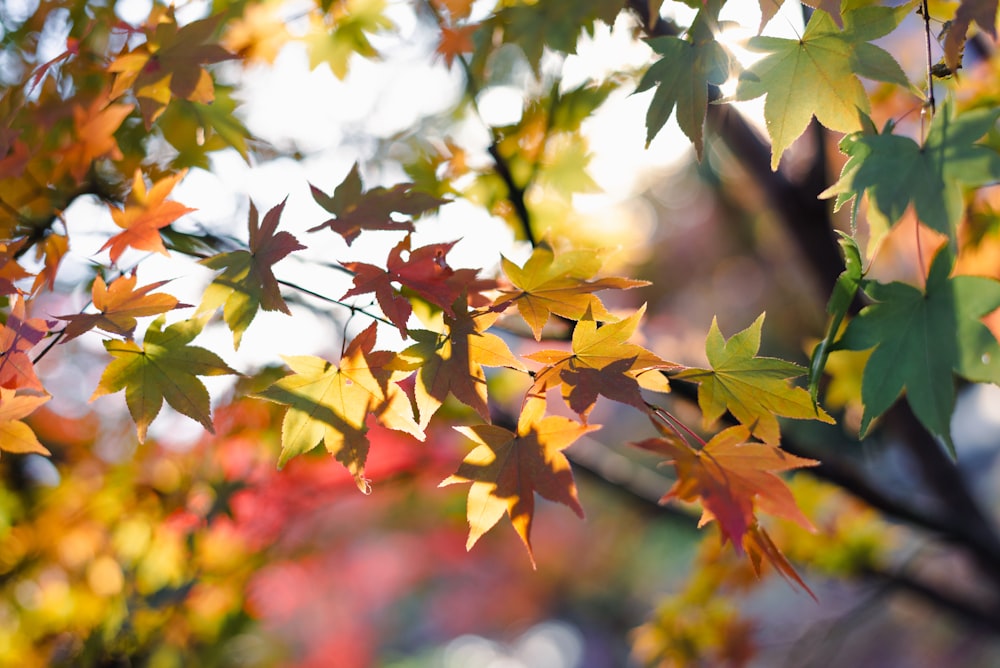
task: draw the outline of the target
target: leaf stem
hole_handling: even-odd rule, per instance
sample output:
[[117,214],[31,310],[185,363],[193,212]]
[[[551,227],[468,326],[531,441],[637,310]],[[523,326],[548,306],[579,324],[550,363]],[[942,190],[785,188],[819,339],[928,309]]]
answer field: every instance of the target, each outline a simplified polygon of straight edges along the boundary
[[[927,107],[930,111],[930,116],[933,117],[936,112],[936,105],[934,93],[932,68],[933,64],[931,47],[932,39],[928,0],[922,0],[921,12],[923,16],[924,23],[927,66],[927,80],[928,98]],[[920,118],[924,118],[923,112]]]

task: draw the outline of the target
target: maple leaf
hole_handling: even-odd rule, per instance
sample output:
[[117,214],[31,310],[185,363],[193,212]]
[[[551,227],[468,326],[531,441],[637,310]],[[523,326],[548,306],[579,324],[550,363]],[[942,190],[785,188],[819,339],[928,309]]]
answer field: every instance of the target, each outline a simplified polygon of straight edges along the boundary
[[363,475],[369,447],[365,418],[373,411],[385,426],[406,432],[423,441],[423,430],[414,422],[409,400],[395,382],[405,375],[386,367],[395,354],[383,351],[372,351],[375,342],[376,328],[374,322],[348,345],[338,367],[321,358],[310,356],[283,357],[293,372],[255,396],[289,406],[282,423],[282,450],[278,465],[282,467],[293,457],[311,450],[322,441],[328,451],[350,471],[360,490],[367,492],[370,485]]
[[437,11],[446,10],[452,22],[466,18],[470,15],[473,3],[473,0],[431,0],[431,3]]
[[658,437],[635,443],[637,447],[668,456],[675,467],[678,479],[662,499],[661,504],[674,498],[684,501],[701,503],[703,511],[699,526],[717,519],[724,539],[732,542],[738,553],[742,551],[746,534],[757,522],[757,511],[791,520],[812,531],[812,525],[797,506],[791,490],[775,473],[820,464],[815,460],[794,456],[773,445],[748,442],[751,433],[748,427],[741,425],[728,428],[717,434],[700,450],[692,448],[680,439]]
[[[829,13],[838,26],[843,27],[843,22],[841,16],[841,0],[807,0],[801,3],[815,9],[821,9]],[[759,4],[761,12],[761,21],[758,28],[758,34],[762,31],[766,24],[770,22],[777,14],[784,4],[784,0],[759,0]]]
[[440,39],[434,52],[442,57],[449,69],[456,58],[465,53],[471,53],[474,49],[474,44],[471,37],[479,28],[478,23],[464,26],[454,27],[444,25],[440,26]]
[[534,567],[534,560],[530,540],[534,511],[534,494],[569,507],[580,517],[584,516],[569,463],[562,451],[585,434],[598,429],[598,425],[583,425],[562,416],[549,416],[539,420],[520,420],[516,433],[494,425],[481,425],[454,428],[476,443],[477,447],[467,455],[455,473],[444,480],[439,486],[472,482],[467,501],[467,516],[470,529],[467,545],[468,550],[507,513],[524,544]]
[[457,399],[474,410],[486,421],[490,420],[484,367],[506,367],[522,371],[527,370],[501,338],[485,331],[498,319],[496,314],[475,314],[464,312],[453,318],[445,316],[445,331],[441,333],[424,330],[411,330],[408,335],[417,342],[398,354],[398,359],[388,367],[395,370],[416,371],[415,398],[419,414],[420,428],[426,428],[431,418],[450,393]]
[[52,454],[39,441],[33,430],[21,420],[51,398],[47,395],[17,395],[14,389],[0,388],[0,450],[16,454],[33,453],[45,455]]
[[67,171],[75,180],[82,181],[96,159],[107,157],[115,161],[124,158],[114,134],[134,108],[133,104],[108,104],[107,96],[97,96],[86,108],[76,104],[73,108],[74,141],[61,151],[63,159],[55,168],[56,179]]
[[831,348],[857,292],[860,286],[863,274],[863,269],[860,252],[855,240],[849,236],[838,231],[840,237],[839,242],[845,256],[845,270],[838,277],[827,305],[827,312],[831,314],[831,320],[824,339],[816,345],[810,359],[808,385],[810,394],[815,405],[818,395],[819,381],[827,362]]
[[572,351],[546,350],[527,355],[526,358],[548,365],[535,374],[535,380],[528,392],[528,402],[542,399],[547,391],[561,385],[564,398],[571,409],[583,417],[590,411],[599,395],[646,410],[646,405],[640,393],[640,388],[663,392],[669,392],[668,380],[658,369],[675,369],[679,366],[667,361],[642,347],[628,342],[646,310],[644,305],[628,318],[599,327],[589,314],[577,322],[572,335]]
[[17,258],[27,242],[26,238],[9,243],[0,243],[0,295],[8,295],[17,294],[19,291],[15,283],[32,275],[17,262]]
[[131,87],[134,91],[147,129],[149,129],[173,97],[209,104],[214,100],[214,84],[210,75],[203,66],[235,57],[217,43],[210,41],[223,15],[219,14],[178,27],[171,10],[148,31],[147,41],[127,53],[120,55],[108,66],[107,71],[117,75],[110,95],[114,100]]
[[496,23],[503,28],[503,38],[505,42],[517,44],[521,48],[536,74],[540,72],[541,62],[545,47],[563,53],[575,53],[578,39],[583,30],[593,36],[596,21],[600,20],[611,26],[624,5],[616,0],[586,0],[575,2],[544,2],[529,6],[521,4],[504,7],[493,16]]
[[42,263],[42,268],[36,275],[31,290],[33,294],[38,292],[43,286],[47,287],[50,291],[54,289],[57,272],[63,258],[69,252],[69,236],[49,232],[41,242],[35,244],[35,260]]
[[869,218],[875,213],[886,219],[885,229],[898,221],[912,202],[918,219],[932,228],[952,238],[963,210],[963,186],[977,186],[1000,180],[1000,155],[994,149],[973,143],[994,127],[1000,113],[998,109],[975,109],[956,116],[951,101],[944,102],[931,122],[922,147],[908,137],[892,134],[890,125],[881,134],[856,134],[843,138],[840,149],[849,156],[838,181],[819,196],[826,198],[836,195],[835,210],[855,197],[855,212],[859,196],[867,191],[870,203]]
[[647,40],[648,45],[662,58],[648,68],[636,88],[637,93],[656,87],[646,118],[647,135],[646,142],[647,147],[666,122],[676,107],[678,125],[694,145],[700,160],[703,150],[703,129],[708,101],[708,87],[721,85],[728,79],[732,63],[726,50],[715,40],[704,11],[698,14],[685,39],[669,36]]
[[391,29],[394,23],[384,15],[386,0],[340,0],[328,14],[310,13],[309,18],[309,30],[304,40],[306,44],[312,70],[326,62],[337,79],[343,79],[348,75],[350,59],[355,53],[367,58],[376,58],[378,53],[369,40],[369,34]]
[[203,265],[215,270],[222,270],[205,291],[198,313],[211,313],[224,303],[224,319],[234,336],[234,347],[239,348],[242,336],[260,309],[267,311],[279,311],[290,315],[290,311],[281,294],[278,282],[273,273],[272,266],[294,251],[305,249],[291,233],[284,231],[276,232],[285,204],[284,200],[267,212],[260,223],[257,208],[251,202],[248,222],[249,249],[218,254],[200,261]]
[[706,342],[706,354],[712,369],[687,368],[671,376],[699,383],[698,400],[706,429],[716,422],[727,410],[755,436],[771,446],[780,443],[780,431],[777,416],[801,419],[817,419],[831,424],[835,421],[824,411],[813,404],[810,394],[806,390],[791,385],[787,380],[803,375],[807,370],[796,364],[779,359],[756,356],[760,346],[764,314],[760,315],[751,326],[725,340],[714,317]]
[[42,340],[50,330],[50,324],[40,318],[26,318],[26,301],[19,296],[12,307],[4,326],[0,333],[0,388],[13,389],[27,389],[43,391],[43,387],[35,372],[33,363],[26,353]]
[[198,376],[210,376],[236,374],[218,355],[201,347],[188,345],[200,333],[201,323],[195,320],[180,321],[164,329],[165,319],[160,315],[147,330],[141,347],[131,340],[120,341],[114,340],[105,341],[104,346],[113,359],[105,369],[91,399],[125,390],[126,403],[136,426],[139,441],[144,443],[148,426],[157,416],[164,400],[174,409],[198,422],[208,431],[213,433],[209,394]]
[[850,9],[843,14],[844,30],[838,29],[828,11],[815,10],[800,40],[757,36],[749,40],[747,48],[768,54],[741,73],[735,96],[736,100],[750,100],[766,94],[764,112],[767,129],[772,142],[771,169],[776,170],[783,153],[804,131],[813,116],[827,128],[846,133],[862,129],[860,113],[870,114],[870,102],[858,76],[908,87],[909,83],[899,64],[884,50],[869,41],[890,33],[912,9],[912,2],[896,7],[870,6]]
[[801,578],[778,548],[765,530],[755,523],[748,530],[743,538],[743,545],[754,569],[755,573],[759,576],[761,572],[760,564],[762,559],[766,559],[785,580],[799,586],[815,600],[818,601],[817,597]]
[[974,21],[982,30],[997,39],[996,22],[998,7],[998,0],[961,0],[954,17],[948,26],[944,44],[944,53],[945,63],[952,72],[957,71],[961,64],[961,57],[969,27]]
[[379,186],[364,192],[357,162],[331,197],[315,186],[310,185],[312,196],[317,203],[335,217],[307,231],[314,232],[327,227],[342,236],[349,246],[363,230],[402,230],[412,232],[414,228],[411,221],[394,220],[390,214],[395,213],[413,217],[433,210],[450,201],[412,190],[413,183],[400,183],[389,189]]
[[278,54],[287,42],[291,40],[283,14],[286,6],[280,2],[264,2],[245,7],[241,17],[229,22],[222,44],[228,50],[236,54],[245,62],[254,62],[258,61],[273,64]]
[[122,209],[109,205],[114,222],[125,231],[112,236],[98,251],[109,250],[111,262],[116,262],[126,248],[131,247],[137,249],[158,252],[164,255],[168,254],[161,238],[159,230],[184,215],[195,210],[174,201],[164,201],[177,184],[186,175],[186,170],[163,178],[147,190],[141,170],[137,169],[134,176],[133,187],[126,200]]
[[165,139],[176,149],[178,154],[170,161],[172,165],[182,167],[198,167],[209,169],[208,153],[232,147],[249,163],[250,157],[248,147],[249,132],[236,113],[237,101],[233,99],[230,87],[216,87],[214,102],[208,104],[177,99],[167,107],[160,118],[158,125]]
[[907,401],[922,424],[933,434],[941,438],[954,456],[950,425],[955,398],[953,373],[975,382],[1000,383],[1000,344],[979,318],[1000,307],[1000,282],[987,277],[969,276],[949,277],[954,260],[947,248],[941,248],[931,264],[924,291],[899,281],[886,284],[864,280],[863,291],[877,303],[866,307],[851,321],[832,349],[853,350],[874,349],[865,366],[861,390],[863,408],[860,436],[866,436],[873,420],[886,411],[905,389]]
[[[456,318],[453,305],[465,294],[475,301],[479,290],[494,287],[493,282],[476,279],[478,271],[473,269],[453,269],[447,264],[446,256],[456,242],[433,244],[410,251],[410,236],[408,235],[391,250],[388,257],[386,270],[370,264],[358,262],[343,263],[344,267],[354,273],[354,286],[343,295],[342,299],[352,296],[373,293],[387,318],[406,336],[406,323],[412,311],[410,300],[396,293],[393,283],[399,283],[430,303],[439,307],[451,318]],[[409,253],[404,261],[403,253]]]
[[169,310],[190,306],[180,303],[174,296],[164,293],[150,293],[169,281],[161,281],[136,289],[137,278],[134,271],[129,275],[123,275],[116,279],[108,286],[100,275],[96,277],[92,289],[92,301],[95,308],[100,312],[96,314],[81,313],[54,317],[69,322],[63,331],[63,344],[94,328],[131,339],[137,324],[136,317],[162,314]]
[[530,327],[536,340],[540,340],[543,328],[552,314],[579,321],[589,311],[593,320],[605,322],[616,319],[593,293],[604,289],[626,289],[649,285],[649,282],[613,277],[590,280],[600,269],[603,263],[600,252],[591,250],[578,250],[560,253],[557,257],[550,245],[544,242],[537,245],[523,267],[519,267],[506,258],[501,257],[502,269],[516,289],[506,289],[494,303],[493,310],[502,311],[512,305],[516,306],[520,315]]

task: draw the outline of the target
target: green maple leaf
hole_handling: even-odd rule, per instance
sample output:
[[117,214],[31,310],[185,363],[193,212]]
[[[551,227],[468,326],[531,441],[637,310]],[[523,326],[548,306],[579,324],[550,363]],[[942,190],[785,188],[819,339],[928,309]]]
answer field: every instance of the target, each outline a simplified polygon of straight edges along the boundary
[[932,433],[942,439],[954,455],[954,446],[950,433],[950,421],[955,399],[953,372],[971,381],[997,383],[1000,379],[1000,344],[979,318],[1000,307],[1000,282],[986,277],[970,276],[949,277],[954,262],[950,251],[944,248],[936,255],[928,275],[925,291],[901,282],[886,284],[866,280],[863,289],[876,303],[865,308],[849,324],[834,349],[853,350],[874,349],[864,369],[861,392],[864,407],[860,435],[865,437],[873,420],[886,411],[905,389],[907,400],[920,422]]
[[610,26],[624,6],[620,0],[576,0],[572,2],[540,2],[532,4],[518,4],[504,8],[495,15],[496,24],[503,27],[503,38],[505,42],[514,43],[520,46],[533,69],[538,73],[545,47],[563,53],[575,53],[577,42],[583,29],[593,36],[595,21],[601,20]]
[[782,154],[804,131],[812,117],[831,130],[847,133],[862,130],[860,112],[870,114],[870,102],[858,76],[908,87],[909,83],[899,64],[886,51],[868,42],[892,31],[913,6],[912,2],[896,7],[877,7],[845,8],[843,13],[844,29],[840,30],[829,13],[820,9],[814,12],[800,40],[757,36],[749,41],[748,48],[768,54],[741,74],[735,97],[739,100],[750,100],[766,94],[764,112],[767,129],[772,142],[771,168],[776,170]]
[[272,271],[273,265],[294,251],[304,249],[294,236],[285,231],[277,232],[277,227],[285,202],[283,201],[268,212],[260,224],[257,209],[251,204],[249,216],[249,249],[215,255],[199,262],[209,268],[222,271],[206,289],[199,313],[211,313],[224,304],[223,316],[234,336],[234,345],[238,350],[243,334],[260,309],[291,314],[280,292],[279,285]]
[[325,61],[339,80],[347,76],[351,57],[355,54],[368,58],[376,58],[378,53],[369,40],[369,35],[393,28],[393,22],[384,15],[386,4],[385,0],[345,0],[332,7],[330,11],[322,16],[310,15],[311,27],[304,40],[309,54],[310,66],[313,70]]
[[827,312],[831,314],[831,320],[824,339],[817,344],[810,359],[808,386],[814,403],[817,401],[820,377],[824,369],[835,338],[860,286],[863,274],[863,269],[860,252],[856,242],[852,237],[838,231],[840,238],[839,242],[843,250],[845,259],[845,270],[841,273],[836,282],[827,306]]
[[923,146],[906,137],[892,134],[889,126],[880,134],[850,135],[841,142],[841,151],[849,156],[839,180],[824,192],[821,197],[837,196],[835,209],[866,191],[870,195],[869,219],[875,218],[881,233],[898,220],[912,202],[918,218],[933,229],[954,238],[954,229],[963,212],[963,186],[977,186],[1000,180],[1000,154],[989,147],[973,143],[993,128],[1000,114],[1000,109],[976,109],[956,115],[950,102],[946,101],[932,120]]
[[159,120],[159,126],[166,140],[179,152],[171,161],[172,165],[179,167],[198,167],[209,169],[208,153],[231,147],[235,149],[245,161],[249,161],[249,152],[247,142],[250,133],[236,115],[237,101],[233,99],[230,87],[216,86],[214,101],[210,104],[175,98],[166,108]]
[[703,129],[708,101],[708,90],[711,85],[721,85],[728,78],[731,68],[731,61],[727,52],[714,38],[704,11],[699,13],[689,32],[687,40],[671,36],[651,39],[646,42],[662,58],[649,67],[637,86],[636,93],[656,87],[646,118],[647,133],[646,148],[676,109],[678,125],[695,146],[699,160],[703,151]]
[[115,358],[104,371],[90,400],[125,389],[127,406],[136,425],[139,440],[144,442],[148,426],[158,414],[164,400],[177,411],[193,419],[213,433],[209,394],[198,376],[237,374],[218,355],[204,348],[187,345],[200,333],[201,323],[195,320],[182,321],[163,329],[165,320],[162,316],[151,324],[144,337],[142,347],[130,340],[122,341],[113,340],[104,342],[105,349]]
[[787,380],[803,375],[807,370],[803,367],[780,359],[756,356],[759,349],[764,318],[763,313],[751,326],[725,340],[714,318],[706,342],[706,353],[712,369],[688,368],[671,376],[699,382],[698,400],[707,430],[727,410],[755,436],[770,445],[779,445],[780,431],[777,416],[801,419],[816,419],[829,423],[835,422],[825,411],[815,406],[807,390],[791,385]]

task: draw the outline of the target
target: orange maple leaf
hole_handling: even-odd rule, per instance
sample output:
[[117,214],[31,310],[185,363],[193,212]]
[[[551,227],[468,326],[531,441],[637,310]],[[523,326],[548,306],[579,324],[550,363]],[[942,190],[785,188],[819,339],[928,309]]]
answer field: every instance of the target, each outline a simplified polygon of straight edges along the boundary
[[457,27],[441,26],[440,31],[440,39],[435,52],[442,56],[446,64],[450,68],[456,58],[465,53],[473,52],[474,48],[472,36],[480,26],[475,24]]
[[58,178],[67,171],[75,180],[80,181],[84,178],[95,160],[105,157],[118,161],[123,157],[114,134],[134,108],[133,104],[108,104],[108,98],[102,94],[96,98],[86,107],[76,104],[73,108],[74,141],[62,150],[63,160],[55,167],[55,177]]
[[154,184],[148,191],[141,171],[137,169],[134,176],[133,187],[122,209],[109,205],[114,222],[125,231],[111,237],[98,251],[108,249],[111,261],[115,263],[127,247],[156,252],[168,255],[160,235],[160,229],[170,224],[180,217],[195,210],[174,201],[164,201],[177,184],[186,175],[186,170],[164,178]]
[[21,420],[51,398],[47,395],[17,395],[15,390],[0,387],[0,450],[17,454],[32,453],[47,455],[51,454],[39,441],[33,430]]
[[127,53],[120,55],[108,67],[106,71],[117,74],[111,93],[113,100],[133,87],[147,130],[163,111],[173,96],[209,105],[214,99],[214,84],[210,75],[202,66],[233,58],[233,54],[210,40],[222,18],[221,14],[177,27],[172,11],[168,10],[165,15],[150,19],[154,27],[146,29],[147,41]]
[[676,498],[685,501],[700,501],[704,510],[699,526],[717,519],[724,539],[730,540],[738,552],[742,551],[745,535],[757,523],[756,510],[794,521],[812,531],[812,525],[799,509],[789,488],[775,473],[808,466],[819,465],[818,461],[792,455],[773,445],[747,442],[750,437],[750,429],[741,425],[729,428],[716,435],[700,450],[693,449],[678,438],[653,438],[634,444],[639,447],[669,456],[676,470],[678,479],[661,501]]
[[189,306],[181,303],[171,295],[164,293],[150,293],[168,282],[161,281],[136,289],[137,279],[134,272],[130,275],[124,275],[116,279],[108,286],[101,276],[97,276],[92,287],[92,303],[100,312],[96,314],[82,313],[55,317],[68,321],[64,333],[63,344],[92,329],[96,328],[131,339],[137,324],[136,317],[155,315],[174,309]]
[[26,307],[25,300],[19,296],[8,315],[6,323],[0,333],[0,387],[10,389],[22,388],[43,391],[43,387],[35,372],[33,363],[26,353],[43,339],[49,330],[49,323],[39,318],[26,318]]
[[525,546],[534,567],[534,560],[530,540],[534,509],[534,494],[569,507],[580,517],[584,516],[569,463],[562,451],[586,433],[599,429],[598,425],[583,425],[562,416],[549,416],[539,420],[521,419],[516,433],[495,425],[481,425],[454,428],[478,444],[465,458],[455,474],[442,481],[441,486],[459,483],[472,483],[468,496],[467,514],[470,530],[467,545],[468,550],[507,513]]

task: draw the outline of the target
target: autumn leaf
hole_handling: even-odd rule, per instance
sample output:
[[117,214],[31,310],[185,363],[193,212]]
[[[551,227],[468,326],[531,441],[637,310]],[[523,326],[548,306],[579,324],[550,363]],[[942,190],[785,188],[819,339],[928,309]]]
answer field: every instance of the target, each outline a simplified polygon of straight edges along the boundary
[[339,367],[321,358],[309,356],[283,357],[294,373],[277,381],[256,396],[289,406],[282,423],[282,450],[278,465],[282,468],[291,458],[309,451],[323,441],[327,450],[350,471],[360,490],[367,492],[370,486],[363,474],[369,448],[366,418],[373,411],[385,426],[407,432],[423,441],[423,430],[414,422],[409,400],[395,382],[407,374],[385,368],[394,355],[388,352],[373,352],[376,332],[374,323],[352,341],[345,351]]
[[450,68],[456,58],[463,54],[472,52],[474,48],[472,36],[479,28],[477,24],[454,27],[444,25],[440,26],[440,38],[435,52],[443,58],[446,64]]
[[[63,259],[69,250],[69,236],[51,232],[35,245],[35,261],[41,263],[42,268],[36,275],[30,291],[34,294],[44,287],[51,291],[55,286],[56,275]],[[0,275],[2,275],[2,268],[0,268]],[[0,244],[0,249],[4,248]]]
[[26,318],[26,301],[20,295],[13,305],[3,328],[0,332],[0,388],[13,389],[28,389],[43,392],[43,387],[34,370],[34,365],[27,352],[45,338],[50,328],[50,323],[38,318]]
[[454,428],[476,443],[477,447],[467,455],[455,473],[442,481],[441,486],[462,483],[472,483],[468,496],[467,514],[470,530],[467,545],[468,550],[507,513],[526,548],[534,567],[534,560],[530,540],[534,511],[534,493],[548,500],[568,506],[580,517],[584,516],[569,463],[562,451],[585,434],[598,429],[598,425],[583,425],[562,416],[549,416],[537,421],[520,420],[516,433],[494,425],[479,425]]
[[765,558],[774,568],[776,572],[787,581],[800,587],[814,599],[818,601],[817,597],[801,578],[796,571],[765,530],[756,524],[751,526],[743,538],[743,546],[757,575],[761,573],[760,563]]
[[267,311],[279,311],[290,315],[290,311],[281,294],[279,285],[271,267],[291,253],[305,248],[293,235],[286,231],[276,232],[285,205],[283,201],[266,213],[261,223],[256,207],[251,203],[248,222],[249,249],[217,254],[200,261],[204,266],[221,272],[206,289],[198,313],[211,313],[224,304],[224,319],[234,336],[234,347],[239,348],[242,336],[260,309]]
[[590,280],[601,268],[603,261],[599,252],[592,250],[578,250],[560,253],[558,257],[547,243],[539,243],[522,268],[505,258],[501,259],[503,270],[515,288],[501,290],[503,294],[494,302],[493,310],[502,311],[513,305],[531,329],[536,339],[540,341],[543,328],[552,314],[579,321],[589,311],[593,320],[604,322],[616,319],[593,293],[604,289],[626,289],[648,285],[648,282],[614,277]]
[[68,171],[75,181],[82,181],[95,160],[106,157],[115,160],[120,160],[123,156],[114,134],[134,108],[133,104],[108,104],[107,96],[99,95],[86,107],[78,105],[73,107],[73,141],[62,152],[62,161],[56,165],[55,178]]
[[16,454],[35,453],[43,455],[52,454],[39,441],[33,430],[21,420],[33,412],[52,397],[45,395],[24,394],[18,395],[14,389],[0,388],[0,450]]
[[107,285],[101,276],[96,276],[92,289],[92,305],[100,312],[96,314],[82,313],[54,317],[69,322],[63,331],[63,344],[95,328],[130,339],[137,325],[137,317],[156,315],[164,313],[170,310],[190,306],[180,303],[173,295],[152,292],[169,281],[161,281],[136,289],[137,278],[134,271],[129,275],[122,275]]
[[310,13],[309,18],[309,30],[304,39],[310,60],[312,70],[326,62],[337,79],[343,79],[347,76],[351,57],[355,54],[374,59],[379,54],[370,42],[369,35],[393,28],[393,23],[384,14],[386,7],[386,0],[340,0],[329,13]]
[[536,373],[534,382],[528,393],[528,401],[542,399],[548,390],[561,386],[566,403],[584,419],[595,403],[598,395],[645,410],[646,406],[640,392],[641,388],[664,392],[669,392],[669,383],[659,369],[675,369],[679,366],[667,361],[642,347],[629,342],[645,311],[644,306],[626,319],[600,326],[587,315],[577,323],[573,333],[571,351],[546,350],[527,355],[526,358],[548,365]]
[[638,84],[635,93],[656,88],[646,116],[646,148],[676,109],[678,125],[693,144],[700,160],[703,150],[703,129],[708,101],[708,87],[721,85],[728,79],[732,63],[727,51],[715,40],[704,11],[698,14],[685,39],[669,36],[650,39],[647,43],[662,58],[649,67]]
[[873,6],[854,8],[843,14],[844,30],[839,29],[828,12],[821,10],[814,11],[800,40],[757,36],[748,41],[749,49],[767,54],[741,74],[735,96],[736,100],[750,100],[766,94],[764,113],[767,130],[772,142],[771,169],[776,170],[783,153],[804,131],[813,116],[827,128],[846,133],[862,130],[860,112],[870,115],[870,102],[858,76],[908,87],[909,83],[899,64],[884,50],[869,41],[890,33],[903,18],[912,11],[913,2],[896,7]]
[[271,1],[245,6],[242,16],[229,23],[222,42],[222,46],[247,62],[262,62],[273,64],[278,54],[287,42],[292,39],[286,25],[284,13],[286,7],[284,3]]
[[919,221],[952,238],[963,211],[963,186],[977,186],[1000,180],[1000,154],[990,147],[973,143],[993,128],[1000,115],[1000,109],[990,108],[970,110],[956,116],[952,102],[945,101],[933,118],[922,146],[911,139],[891,132],[891,124],[880,134],[857,134],[843,138],[840,148],[849,158],[838,181],[819,196],[827,198],[837,195],[835,209],[866,192],[869,197],[869,219],[877,214],[887,220],[886,228],[898,221],[912,203]]
[[131,88],[136,96],[147,130],[174,97],[207,104],[214,100],[214,84],[210,75],[203,66],[233,58],[232,54],[212,40],[221,19],[221,14],[195,21],[179,27],[173,17],[173,11],[168,11],[165,16],[147,31],[147,41],[127,53],[120,55],[108,66],[107,71],[116,74],[110,98],[115,99]]
[[181,321],[163,329],[166,320],[161,315],[147,328],[142,346],[130,340],[121,341],[113,340],[105,341],[104,346],[113,359],[105,369],[91,399],[125,390],[127,407],[136,424],[139,441],[144,442],[149,424],[157,417],[164,400],[174,409],[198,422],[209,432],[213,432],[209,394],[198,376],[228,375],[237,373],[213,352],[200,347],[188,345],[200,332],[201,323],[194,320]]
[[792,455],[773,445],[749,442],[750,432],[748,427],[740,425],[729,428],[717,434],[702,449],[693,449],[680,439],[657,437],[634,444],[638,447],[667,456],[675,468],[678,479],[662,499],[661,504],[675,498],[684,501],[701,503],[703,511],[699,526],[717,519],[725,541],[730,540],[737,552],[741,552],[747,532],[757,524],[757,511],[794,521],[804,528],[812,530],[812,525],[799,509],[789,488],[775,473],[820,464],[816,461]]
[[420,428],[426,428],[431,418],[449,394],[473,409],[486,421],[490,420],[484,367],[506,367],[522,371],[527,370],[501,338],[485,331],[498,319],[496,314],[474,314],[463,312],[453,318],[445,316],[445,331],[441,333],[424,330],[410,330],[409,335],[416,343],[399,353],[398,359],[388,367],[395,370],[416,371],[415,398],[419,413]]
[[360,262],[343,263],[344,267],[354,274],[353,287],[345,293],[341,299],[373,292],[385,316],[400,330],[403,336],[407,335],[406,323],[412,311],[411,301],[399,294],[394,284],[407,288],[421,298],[440,308],[450,317],[456,317],[452,306],[464,295],[476,302],[478,290],[494,287],[494,282],[477,279],[477,269],[453,269],[447,264],[446,255],[457,242],[433,244],[410,251],[410,234],[391,250],[387,259],[387,269]]
[[861,438],[867,434],[873,421],[890,407],[905,389],[907,400],[917,418],[933,434],[943,440],[954,456],[955,452],[950,428],[955,399],[953,373],[975,382],[1000,382],[1000,344],[980,319],[1000,306],[1000,282],[990,278],[975,276],[949,276],[955,259],[947,248],[942,248],[933,259],[924,291],[902,282],[884,283],[863,281],[863,291],[876,302],[866,307],[849,324],[833,349],[850,350],[874,349],[865,366],[860,397],[864,407],[860,430]]
[[978,27],[990,35],[995,41],[997,37],[996,24],[998,5],[998,0],[961,0],[954,17],[948,24],[944,44],[944,53],[945,63],[952,72],[957,71],[961,65],[961,57],[969,27],[974,21]]
[[186,170],[164,177],[147,190],[141,171],[137,169],[134,176],[133,187],[122,209],[109,205],[114,222],[125,231],[112,236],[98,251],[109,250],[111,262],[116,262],[123,252],[129,247],[168,255],[159,230],[186,214],[195,210],[174,201],[169,201],[165,199],[177,184],[186,175]]
[[23,250],[26,243],[25,238],[8,243],[0,243],[0,295],[13,295],[19,292],[15,283],[32,275],[24,269],[16,259]]
[[334,217],[308,230],[312,233],[326,227],[341,235],[350,246],[363,230],[400,230],[413,232],[413,222],[396,220],[392,216],[393,212],[410,218],[431,211],[450,201],[413,190],[413,183],[398,184],[389,189],[380,186],[364,191],[358,167],[356,163],[343,182],[336,188],[332,197],[310,184],[312,196],[317,203]]
[[714,317],[706,342],[706,352],[711,369],[689,368],[672,375],[673,378],[687,379],[699,383],[698,400],[706,429],[716,422],[727,410],[755,436],[770,445],[778,445],[781,439],[777,416],[801,419],[814,419],[833,424],[834,420],[821,408],[814,406],[807,390],[791,385],[787,380],[803,375],[807,370],[796,364],[779,359],[755,356],[759,349],[764,315],[762,314],[751,326],[725,340]]

